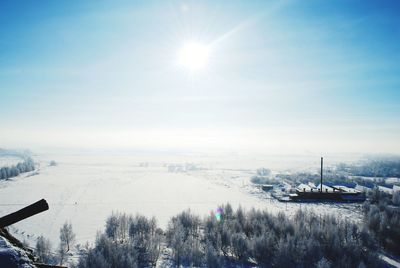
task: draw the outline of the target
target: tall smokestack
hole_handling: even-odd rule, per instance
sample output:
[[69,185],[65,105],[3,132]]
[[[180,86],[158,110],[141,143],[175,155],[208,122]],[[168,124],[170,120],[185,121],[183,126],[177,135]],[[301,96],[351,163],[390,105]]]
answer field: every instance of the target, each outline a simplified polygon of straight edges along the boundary
[[321,175],[320,190],[321,194],[322,193],[322,189],[323,179],[323,157],[321,157]]

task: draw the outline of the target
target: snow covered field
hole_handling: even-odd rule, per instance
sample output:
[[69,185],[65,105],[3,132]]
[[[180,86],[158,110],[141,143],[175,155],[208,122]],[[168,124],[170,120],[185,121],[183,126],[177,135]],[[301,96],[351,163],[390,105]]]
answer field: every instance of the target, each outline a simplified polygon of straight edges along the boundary
[[[303,158],[304,163],[288,161],[278,157],[252,157],[232,154],[208,156],[204,155],[174,154],[126,153],[122,154],[96,153],[77,154],[73,153],[59,153],[33,156],[40,166],[38,171],[25,174],[8,181],[0,181],[0,215],[4,215],[43,198],[47,200],[50,206],[49,210],[12,226],[10,229],[18,238],[27,240],[33,246],[37,236],[43,235],[51,240],[54,246],[58,244],[60,227],[66,220],[72,223],[78,243],[92,242],[98,230],[103,230],[106,219],[114,210],[133,214],[139,213],[148,216],[156,216],[160,227],[166,227],[170,217],[188,208],[200,215],[206,215],[220,204],[230,202],[235,208],[240,205],[245,208],[255,207],[268,210],[275,213],[281,211],[292,214],[298,209],[310,208],[322,213],[331,212],[341,216],[358,218],[359,213],[354,214],[353,211],[359,211],[361,205],[351,204],[334,205],[330,204],[285,204],[272,199],[250,183],[250,177],[255,174],[255,169],[263,166],[280,170],[290,167],[311,166],[318,165],[318,158]],[[58,166],[49,166],[50,160],[56,160]]]

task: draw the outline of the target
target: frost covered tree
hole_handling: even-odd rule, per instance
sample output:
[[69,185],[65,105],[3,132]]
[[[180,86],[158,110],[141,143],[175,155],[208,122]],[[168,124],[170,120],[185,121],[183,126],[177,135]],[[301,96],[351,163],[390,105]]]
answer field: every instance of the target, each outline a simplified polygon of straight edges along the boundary
[[118,213],[113,213],[107,220],[105,233],[99,233],[94,247],[87,250],[87,254],[83,254],[80,258],[78,267],[88,268],[101,267],[122,267],[126,268],[135,267],[155,267],[161,251],[162,234],[162,230],[158,228],[155,218],[149,219],[143,216],[137,215],[134,217],[130,215]]
[[400,204],[400,191],[394,191],[392,199],[393,204],[399,206]]
[[200,243],[201,235],[200,230],[201,222],[199,217],[193,214],[188,210],[179,214],[171,219],[168,226],[167,233],[167,244],[171,247],[173,254],[174,259],[177,266],[181,265],[194,266],[200,266],[204,258],[204,252],[200,248]]
[[135,249],[131,243],[123,243],[117,242],[112,239],[105,234],[98,234],[97,239],[96,237],[95,247],[87,252],[87,254],[80,256],[78,267],[81,268],[105,268],[109,267],[118,268],[129,268],[146,267],[139,265],[137,259],[138,253]]
[[75,242],[75,233],[73,232],[72,225],[72,224],[67,222],[61,227],[60,232],[60,240],[61,244],[65,244],[66,248],[66,252],[68,252]]
[[115,214],[113,211],[112,215],[107,218],[106,223],[106,228],[105,232],[109,238],[113,239],[115,242],[117,239],[117,230],[119,225],[119,221],[118,214]]
[[231,235],[231,238],[232,252],[237,259],[242,261],[246,261],[248,257],[249,249],[249,239],[246,237],[244,233],[235,233]]
[[269,169],[264,168],[260,168],[258,169],[257,170],[257,175],[262,176],[270,176],[271,172],[271,170]]
[[207,267],[212,268],[216,268],[223,267],[223,262],[221,257],[215,247],[208,243],[205,248],[205,260]]
[[[241,208],[235,210],[228,204],[220,207],[221,214],[218,218],[213,212],[203,220],[189,211],[185,211],[171,218],[165,233],[166,245],[171,251],[174,263],[177,267],[184,266],[205,267],[243,266],[274,267],[357,267],[366,263],[370,267],[383,267],[377,251],[381,245],[395,250],[399,240],[398,215],[393,212],[382,210],[376,205],[372,205],[366,208],[369,222],[363,227],[332,215],[320,215],[310,211],[297,211],[294,216],[289,218],[284,212],[274,216],[268,212],[254,209],[247,211]],[[149,219],[139,215],[134,217],[121,214],[113,214],[107,221],[106,232],[98,236],[95,247],[82,255],[79,262],[81,267],[154,267],[160,254],[163,232],[156,228],[155,219]],[[128,234],[125,239],[121,239],[120,231],[127,228],[118,229],[126,217],[128,221]],[[375,225],[379,240],[384,238],[384,244],[377,244],[377,240],[370,229]],[[385,223],[394,227],[389,230],[384,229]]]
[[46,263],[51,263],[53,259],[51,253],[51,244],[49,240],[42,236],[39,236],[37,239],[35,252],[37,257],[38,257],[39,262]]
[[67,259],[68,258],[66,244],[62,242],[61,241],[57,250],[57,255],[59,262],[60,266],[61,264],[62,266]]
[[270,262],[274,254],[276,242],[275,239],[275,235],[270,233],[271,232],[265,232],[261,234],[260,235],[260,236],[255,237],[251,242],[251,255],[254,257],[258,264],[267,266]]
[[316,268],[329,268],[331,267],[331,263],[325,258],[324,257],[316,263]]
[[33,160],[29,157],[25,158],[24,157],[24,161],[10,167],[2,167],[0,170],[0,179],[6,179],[11,178],[17,176],[22,173],[26,172],[33,171],[35,168]]

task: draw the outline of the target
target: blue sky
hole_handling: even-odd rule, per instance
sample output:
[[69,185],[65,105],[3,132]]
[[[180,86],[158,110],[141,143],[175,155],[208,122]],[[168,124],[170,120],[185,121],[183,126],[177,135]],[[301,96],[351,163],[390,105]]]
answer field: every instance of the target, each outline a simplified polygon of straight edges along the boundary
[[[400,3],[394,1],[122,1],[1,1],[0,7],[0,147],[93,147],[220,148],[258,150],[276,152],[324,152],[328,151],[398,153],[400,149],[400,15]],[[210,46],[209,62],[201,71],[191,72],[177,64],[179,52],[186,41],[194,41]]]

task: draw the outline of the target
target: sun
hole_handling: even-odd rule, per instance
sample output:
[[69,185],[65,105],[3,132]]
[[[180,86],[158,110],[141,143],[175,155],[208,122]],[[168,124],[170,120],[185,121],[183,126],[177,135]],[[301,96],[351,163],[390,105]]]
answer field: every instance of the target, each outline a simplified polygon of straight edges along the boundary
[[179,54],[179,63],[184,67],[190,70],[191,71],[195,71],[200,70],[205,68],[208,62],[209,56],[209,49],[206,45],[196,42],[188,42],[183,45],[183,46]]

